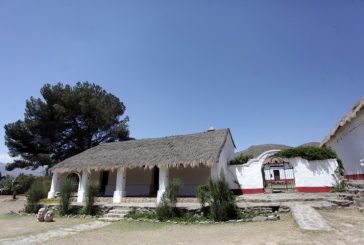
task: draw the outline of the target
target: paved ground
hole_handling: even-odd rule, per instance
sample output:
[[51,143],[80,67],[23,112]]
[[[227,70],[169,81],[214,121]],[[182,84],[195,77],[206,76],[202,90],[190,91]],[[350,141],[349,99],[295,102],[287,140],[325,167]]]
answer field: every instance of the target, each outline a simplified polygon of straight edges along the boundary
[[304,231],[328,231],[331,229],[324,218],[314,209],[310,206],[309,205],[305,205],[299,204],[301,205],[294,205],[289,208],[291,208],[291,212],[295,220],[300,228]]
[[64,228],[59,228],[36,234],[27,236],[23,236],[7,239],[0,240],[0,244],[12,244],[16,245],[29,244],[42,244],[49,241],[52,241],[53,239],[65,237],[72,235],[75,235],[80,232],[84,231],[88,231],[101,228],[106,226],[110,224],[110,223],[98,221],[94,221],[88,223],[75,225],[75,226]]

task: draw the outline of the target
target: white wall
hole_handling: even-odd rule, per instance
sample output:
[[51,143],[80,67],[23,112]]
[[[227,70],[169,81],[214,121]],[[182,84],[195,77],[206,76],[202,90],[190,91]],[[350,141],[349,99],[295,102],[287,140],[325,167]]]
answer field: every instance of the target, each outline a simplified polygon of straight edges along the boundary
[[293,158],[289,159],[289,163],[293,166],[294,170],[296,187],[331,187],[336,184],[334,175],[338,165],[336,159],[331,159],[319,161],[308,161],[304,159],[300,158]]
[[126,169],[126,195],[129,196],[149,196],[150,194],[152,183],[152,170],[148,169],[140,168],[135,168],[131,169]]
[[263,183],[262,170],[262,166],[265,159],[270,156],[279,151],[280,150],[273,150],[265,152],[258,157],[254,159],[251,159],[248,163],[240,165],[229,165],[229,185],[231,189],[264,189]]
[[219,158],[219,162],[213,166],[211,168],[211,177],[212,179],[216,179],[220,177],[222,170],[225,177],[227,181],[229,178],[228,170],[229,172],[228,166],[229,162],[234,158],[234,154],[235,148],[230,132],[227,137],[226,141]]
[[[338,165],[336,159],[331,159],[320,161],[310,161],[300,158],[287,159],[293,168],[296,188],[303,191],[310,191],[310,187],[332,187],[335,183],[335,177],[333,176]],[[257,190],[257,193],[264,188],[263,179],[262,167],[265,160],[268,157],[279,151],[280,150],[272,150],[264,153],[255,159],[251,159],[248,163],[241,165],[229,165],[229,176],[228,178],[230,189],[236,189],[252,191]],[[322,188],[316,190],[318,191],[322,190]]]
[[360,160],[364,159],[364,110],[362,110],[352,121],[347,124],[337,132],[336,136],[332,139],[330,141],[327,145],[337,152],[339,158],[343,161],[343,163],[345,170],[345,175],[364,174],[364,166],[361,167]]
[[181,196],[195,196],[196,192],[197,186],[202,184],[206,184],[210,176],[210,168],[206,166],[202,166],[198,167],[188,167],[170,168],[169,171],[169,181],[178,180],[180,181],[182,185],[178,194]]

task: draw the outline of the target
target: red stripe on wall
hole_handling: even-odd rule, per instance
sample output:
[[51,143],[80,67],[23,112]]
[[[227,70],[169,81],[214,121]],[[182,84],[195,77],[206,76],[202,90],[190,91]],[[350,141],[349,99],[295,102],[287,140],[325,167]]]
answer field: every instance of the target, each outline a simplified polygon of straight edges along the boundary
[[348,180],[364,180],[364,174],[355,174],[351,175],[344,175],[344,177]]
[[262,188],[255,188],[253,189],[233,189],[234,194],[238,195],[249,194],[260,194],[264,193],[264,189]]
[[313,193],[320,192],[330,192],[332,189],[332,187],[322,186],[324,187],[296,187],[296,191],[299,192]]

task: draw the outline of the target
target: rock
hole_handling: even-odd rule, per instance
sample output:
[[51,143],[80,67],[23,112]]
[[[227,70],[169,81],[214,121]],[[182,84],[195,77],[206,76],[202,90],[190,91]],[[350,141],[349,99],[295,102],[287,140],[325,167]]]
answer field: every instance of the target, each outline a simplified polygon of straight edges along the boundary
[[46,209],[44,208],[42,208],[38,210],[37,216],[36,216],[38,221],[40,222],[44,222],[44,217],[46,213]]
[[257,216],[253,218],[252,221],[255,222],[259,222],[266,221],[268,218],[264,216]]
[[54,216],[54,212],[51,210],[49,210],[49,212],[48,210],[44,216],[44,221],[47,222],[53,222]]
[[277,215],[269,215],[267,218],[267,220],[273,221],[280,220],[280,217]]

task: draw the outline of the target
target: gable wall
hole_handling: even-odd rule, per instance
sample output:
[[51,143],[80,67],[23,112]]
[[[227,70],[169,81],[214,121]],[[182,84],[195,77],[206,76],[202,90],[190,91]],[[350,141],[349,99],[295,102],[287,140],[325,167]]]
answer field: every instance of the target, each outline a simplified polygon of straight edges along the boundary
[[337,132],[335,136],[327,145],[334,150],[335,150],[338,156],[343,162],[345,170],[345,175],[349,178],[355,178],[364,179],[364,166],[361,166],[360,162],[364,157],[364,109],[362,109],[360,113],[352,121],[347,124]]

